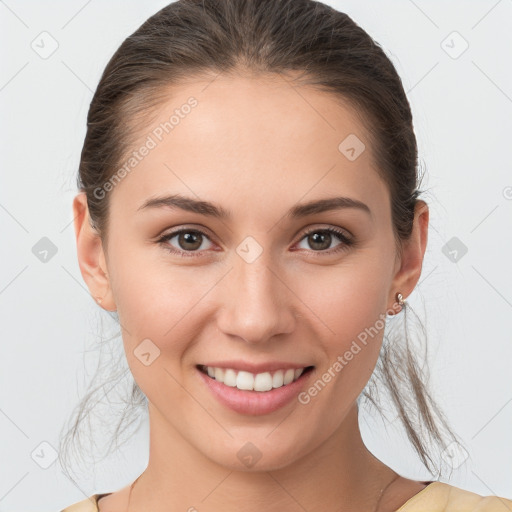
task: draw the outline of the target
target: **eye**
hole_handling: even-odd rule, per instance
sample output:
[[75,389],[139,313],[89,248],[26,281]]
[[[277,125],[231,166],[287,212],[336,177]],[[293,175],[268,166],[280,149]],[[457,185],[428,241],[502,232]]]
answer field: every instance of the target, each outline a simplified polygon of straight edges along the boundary
[[[302,238],[301,243],[304,239],[312,248],[317,249],[312,252],[328,253],[330,254],[340,252],[338,251],[346,250],[355,243],[352,237],[347,236],[344,231],[334,228],[325,228],[321,229],[317,228],[313,228],[305,233]],[[333,241],[333,236],[342,242],[333,249],[330,248],[331,244]]]
[[[164,235],[156,242],[162,244],[165,249],[171,253],[186,257],[190,257],[201,256],[203,251],[210,247],[204,247],[204,240],[210,240],[209,236],[203,231],[199,229],[185,228]],[[324,254],[333,254],[348,249],[355,244],[353,237],[347,235],[344,231],[334,228],[313,228],[306,232],[301,239],[301,243],[304,239],[313,248],[313,252]],[[333,234],[340,242],[333,250],[330,246],[333,241]],[[169,242],[175,238],[177,246]]]
[[[183,229],[166,234],[157,241],[163,245],[165,249],[172,253],[181,255],[187,257],[192,257],[201,255],[199,249],[204,249],[203,244],[205,238],[209,240],[209,238],[207,234],[201,230],[197,229]],[[168,242],[175,238],[177,238],[176,242],[178,247],[174,246]]]

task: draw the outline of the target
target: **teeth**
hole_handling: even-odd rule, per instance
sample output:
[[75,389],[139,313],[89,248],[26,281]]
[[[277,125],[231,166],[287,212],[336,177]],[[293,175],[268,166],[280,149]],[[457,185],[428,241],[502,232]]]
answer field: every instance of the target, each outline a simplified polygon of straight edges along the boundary
[[[236,380],[236,388],[243,390],[254,390],[254,377],[251,373],[243,371],[239,371]],[[215,379],[218,380],[220,379]]]
[[236,387],[237,383],[237,375],[235,371],[231,369],[226,369],[225,374],[224,372],[224,377],[223,381],[225,385],[227,385],[231,387]]
[[224,382],[224,369],[220,368],[215,368],[214,372],[214,376],[216,380]]
[[292,369],[287,369],[284,375],[284,385],[286,385],[293,381],[294,377],[294,370]]
[[272,384],[274,388],[277,388],[282,386],[284,382],[284,375],[282,370],[279,370],[273,375]]
[[304,371],[304,368],[296,369],[278,370],[273,373],[267,372],[256,374],[244,371],[237,371],[233,369],[228,369],[209,367],[203,367],[209,376],[226,385],[232,387],[236,387],[241,390],[251,390],[263,392],[289,384],[299,378]]
[[259,391],[268,391],[273,389],[273,378],[269,372],[264,372],[266,373],[261,373],[256,375],[254,379],[254,390]]

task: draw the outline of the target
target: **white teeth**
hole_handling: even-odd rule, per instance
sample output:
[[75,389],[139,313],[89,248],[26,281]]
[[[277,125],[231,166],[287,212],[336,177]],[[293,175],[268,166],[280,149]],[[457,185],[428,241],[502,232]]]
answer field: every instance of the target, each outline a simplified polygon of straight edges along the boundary
[[294,370],[292,369],[287,369],[284,375],[284,385],[286,385],[293,381],[294,377]]
[[214,375],[215,379],[223,382],[224,378],[224,369],[220,368],[215,368],[214,373]]
[[254,384],[254,377],[251,373],[243,371],[239,371],[236,380],[236,386],[238,389],[245,390],[253,390]]
[[256,375],[254,379],[254,385],[253,389],[256,391],[270,391],[273,387],[273,380],[271,375],[268,371],[264,373],[261,373]]
[[241,390],[252,390],[260,392],[265,392],[291,383],[299,378],[304,371],[304,368],[282,370],[278,370],[272,374],[270,372],[266,372],[255,374],[245,371],[237,371],[233,369],[228,369],[209,367],[204,367],[207,373],[210,377],[231,387],[236,387]]
[[282,370],[278,370],[273,376],[272,384],[274,388],[277,388],[282,386],[284,382],[284,371]]
[[224,375],[224,381],[223,379],[224,384],[229,386],[232,387],[236,387],[237,379],[237,375],[235,371],[231,369],[226,369]]

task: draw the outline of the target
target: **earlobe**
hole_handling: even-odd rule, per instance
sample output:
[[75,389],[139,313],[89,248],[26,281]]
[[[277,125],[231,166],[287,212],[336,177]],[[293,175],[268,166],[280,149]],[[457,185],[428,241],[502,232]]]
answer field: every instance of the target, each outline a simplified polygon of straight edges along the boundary
[[105,309],[111,311],[116,311],[116,306],[113,297],[107,271],[106,260],[101,239],[97,231],[91,226],[89,212],[85,193],[81,192],[73,199],[73,210],[78,262],[82,276],[94,300],[98,303]]
[[412,233],[409,239],[404,241],[402,255],[400,262],[400,266],[393,280],[389,299],[392,303],[396,302],[396,293],[400,292],[405,300],[411,294],[420,278],[428,237],[429,211],[428,206],[423,200],[418,200],[416,204]]

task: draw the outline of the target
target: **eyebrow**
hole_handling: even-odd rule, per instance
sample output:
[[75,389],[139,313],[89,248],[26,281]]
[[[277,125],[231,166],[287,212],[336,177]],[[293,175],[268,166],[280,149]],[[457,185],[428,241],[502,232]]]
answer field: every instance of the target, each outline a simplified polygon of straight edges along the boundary
[[[198,214],[221,219],[229,219],[231,215],[230,211],[225,209],[219,205],[207,201],[199,200],[178,194],[176,194],[147,199],[136,211],[151,209],[162,208],[179,209]],[[364,203],[356,199],[345,197],[331,197],[296,205],[290,209],[286,215],[289,218],[296,219],[324,212],[345,209],[357,209],[363,211],[372,216],[370,208]]]

